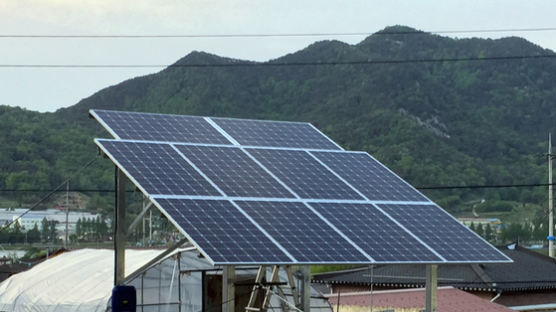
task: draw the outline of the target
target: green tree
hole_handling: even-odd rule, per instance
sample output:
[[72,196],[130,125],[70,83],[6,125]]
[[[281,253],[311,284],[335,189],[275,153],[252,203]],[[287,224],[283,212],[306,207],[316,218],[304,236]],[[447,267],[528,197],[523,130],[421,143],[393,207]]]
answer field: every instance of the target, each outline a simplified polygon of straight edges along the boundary
[[48,242],[50,238],[50,230],[49,221],[44,217],[41,222],[41,238],[43,242]]
[[40,241],[41,237],[41,233],[38,228],[37,224],[35,222],[33,229],[29,230],[27,233],[27,239],[29,243],[35,243]]
[[469,229],[470,229],[475,232],[476,232],[476,228],[474,222],[471,222],[470,226],[469,224]]
[[495,233],[492,228],[490,224],[487,224],[485,227],[484,237],[487,241],[491,242],[495,242],[496,237]]
[[82,229],[83,225],[82,225],[83,223],[82,218],[79,218],[76,223],[76,235],[78,238],[82,236],[83,228]]
[[52,243],[56,243],[58,238],[58,233],[56,227],[57,222],[55,221],[51,221],[50,223],[49,230],[49,234],[50,240]]
[[476,233],[481,236],[484,237],[484,228],[482,224],[477,224]]

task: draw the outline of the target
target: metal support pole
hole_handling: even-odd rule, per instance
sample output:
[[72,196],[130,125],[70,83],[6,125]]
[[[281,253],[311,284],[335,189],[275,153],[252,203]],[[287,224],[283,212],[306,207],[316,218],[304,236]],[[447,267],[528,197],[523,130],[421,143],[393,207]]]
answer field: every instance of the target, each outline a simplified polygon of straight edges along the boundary
[[222,312],[234,312],[235,308],[235,267],[231,265],[223,265],[222,280]]
[[181,295],[182,291],[181,286],[182,281],[181,278],[182,273],[181,272],[181,253],[178,252],[176,256],[177,257],[178,265],[178,301],[179,303],[178,312],[181,312],[182,310],[182,299]]
[[553,204],[554,200],[553,196],[552,175],[552,160],[553,156],[551,152],[551,135],[549,132],[548,156],[548,192],[549,190],[548,199],[549,221],[549,234],[548,238],[549,242],[549,257],[554,258],[554,221]]
[[149,210],[149,243],[148,245],[149,247],[152,246],[152,210]]
[[125,222],[125,186],[126,178],[123,172],[116,167],[116,201],[114,219],[114,250],[115,254],[114,277],[114,285],[120,285],[124,281],[125,275],[125,247],[126,243]]
[[300,267],[302,274],[302,303],[302,310],[305,312],[310,312],[311,300],[311,289],[310,270],[310,266],[308,265],[302,265]]
[[[146,238],[145,229],[146,231],[145,222],[145,215],[143,215],[142,218],[142,246],[145,247],[146,245]],[[145,204],[146,200],[144,196],[142,204],[143,206],[143,210],[144,210],[146,203]]]
[[69,233],[69,225],[68,227],[69,221],[69,185],[70,181],[68,179],[66,187],[66,214],[65,227],[65,231],[64,248],[66,249],[68,245]]
[[426,307],[425,312],[437,312],[437,271],[438,265],[431,264],[433,265],[426,265]]

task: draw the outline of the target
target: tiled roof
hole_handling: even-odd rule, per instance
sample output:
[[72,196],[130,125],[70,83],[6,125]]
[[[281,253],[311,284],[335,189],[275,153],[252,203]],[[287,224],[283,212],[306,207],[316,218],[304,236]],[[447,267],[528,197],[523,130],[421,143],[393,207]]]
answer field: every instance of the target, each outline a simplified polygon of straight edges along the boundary
[[[479,264],[438,265],[438,286],[453,286],[459,289],[497,292],[502,291],[521,291],[545,289],[556,289],[556,260],[521,247],[517,245],[514,249],[500,248],[500,250],[512,259],[515,263],[495,264],[491,263]],[[408,287],[425,287],[425,265],[378,265],[372,271],[372,281],[374,285],[380,286],[401,288]],[[366,267],[358,269],[318,274],[314,275],[313,283],[356,285],[371,285],[371,270]]]
[[[476,296],[451,287],[443,287],[438,289],[437,295],[438,305],[438,311],[447,312],[474,312],[478,311],[487,312],[508,312],[512,310],[498,304],[480,298]],[[425,305],[425,289],[412,289],[410,290],[400,290],[376,291],[372,293],[372,304],[373,308],[388,309],[408,309],[412,308],[419,309],[424,309]],[[371,304],[371,292],[359,292],[357,293],[348,293],[340,294],[340,306],[358,306],[369,307]],[[338,298],[337,294],[326,295],[331,304],[336,307]]]

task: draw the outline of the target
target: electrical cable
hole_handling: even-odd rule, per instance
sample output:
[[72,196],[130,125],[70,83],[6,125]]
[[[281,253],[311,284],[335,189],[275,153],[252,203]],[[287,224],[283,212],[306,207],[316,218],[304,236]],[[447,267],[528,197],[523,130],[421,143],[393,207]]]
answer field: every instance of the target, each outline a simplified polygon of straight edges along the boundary
[[279,37],[319,37],[358,36],[381,35],[416,35],[439,34],[485,33],[533,32],[556,31],[556,27],[542,27],[538,28],[518,28],[496,29],[471,29],[424,31],[417,30],[401,31],[356,32],[292,33],[270,33],[266,34],[262,33],[240,34],[139,34],[135,35],[131,34],[116,34],[112,35],[104,34],[63,34],[59,35],[47,34],[0,34],[0,38],[49,39],[151,39],[186,38],[256,38]]
[[124,68],[211,68],[266,67],[290,67],[313,66],[361,65],[408,64],[431,63],[466,62],[487,61],[512,61],[542,59],[556,59],[556,54],[541,54],[539,55],[496,56],[490,57],[465,57],[461,58],[399,59],[366,60],[350,61],[318,62],[313,61],[309,62],[256,62],[246,61],[218,64],[177,64],[179,63],[171,64],[0,64],[0,68],[63,68],[78,68],[82,69],[99,68],[107,68],[111,69]]

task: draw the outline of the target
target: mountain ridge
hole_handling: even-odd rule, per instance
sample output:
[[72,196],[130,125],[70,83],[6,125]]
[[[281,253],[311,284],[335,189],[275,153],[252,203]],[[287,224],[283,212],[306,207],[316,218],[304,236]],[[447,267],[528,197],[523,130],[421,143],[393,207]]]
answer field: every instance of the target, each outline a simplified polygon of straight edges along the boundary
[[[20,128],[30,127],[26,113],[18,110],[0,109],[0,120],[13,127],[2,143],[8,150],[2,162],[6,171],[0,174],[0,188],[42,183],[50,187],[77,166],[67,155],[59,156],[62,150],[74,144],[76,160],[86,159],[86,153],[94,153],[93,136],[107,136],[101,127],[87,117],[89,108],[232,117],[304,121],[310,121],[345,148],[367,151],[412,183],[420,186],[531,183],[544,181],[543,159],[533,156],[545,150],[543,146],[548,130],[556,133],[554,125],[556,96],[556,61],[551,59],[531,60],[349,65],[336,63],[358,60],[455,58],[552,53],[520,38],[495,39],[454,39],[426,33],[417,33],[411,28],[394,25],[353,45],[334,40],[316,42],[303,49],[266,62],[256,62],[226,58],[203,52],[192,52],[175,62],[176,65],[244,64],[261,66],[171,66],[151,75],[133,78],[101,90],[70,107],[36,117],[38,129],[21,132]],[[429,195],[450,209],[459,209],[470,200],[482,197],[498,200],[542,204],[542,192],[538,190],[431,191]],[[17,149],[24,150],[17,140],[32,141],[33,134],[47,146],[55,146],[57,150],[44,157],[31,148],[29,157],[19,158]],[[106,175],[100,169],[80,182],[90,187],[108,184]],[[53,169],[41,169],[49,179],[35,180],[34,175],[45,163]],[[272,65],[303,62],[337,64],[276,66]],[[25,119],[25,125],[16,125],[13,116]],[[71,131],[78,139],[67,138],[63,131]],[[66,138],[67,142],[56,142],[56,135]],[[44,161],[43,165],[32,163],[34,157]]]

